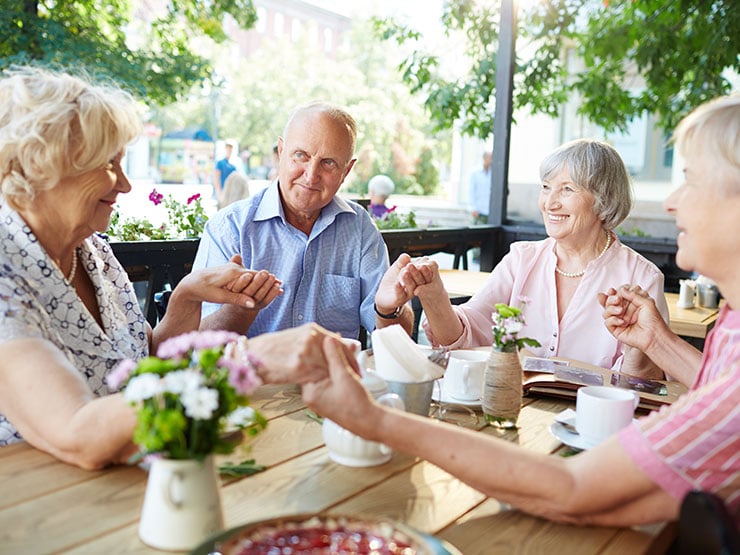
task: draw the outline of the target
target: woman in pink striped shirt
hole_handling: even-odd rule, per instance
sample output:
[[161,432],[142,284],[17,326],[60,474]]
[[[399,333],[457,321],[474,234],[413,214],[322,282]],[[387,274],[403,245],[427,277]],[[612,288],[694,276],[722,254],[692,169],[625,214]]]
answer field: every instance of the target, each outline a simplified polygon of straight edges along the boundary
[[677,519],[683,496],[695,489],[709,491],[721,497],[737,522],[740,517],[740,311],[734,307],[740,307],[740,94],[706,103],[682,121],[676,131],[678,149],[685,157],[686,182],[665,201],[666,210],[675,216],[679,228],[677,262],[681,268],[698,272],[714,280],[726,298],[718,321],[707,340],[703,355],[673,334],[664,322],[654,302],[640,287],[625,286],[601,295],[606,325],[619,340],[640,349],[668,374],[691,387],[689,392],[676,403],[648,416],[590,450],[567,458],[536,453],[490,436],[380,406],[374,402],[347,368],[356,364],[341,351],[341,343],[328,337],[323,344],[331,370],[329,379],[303,386],[304,401],[314,410],[360,436],[427,460],[490,496],[536,515],[563,522],[623,526]]

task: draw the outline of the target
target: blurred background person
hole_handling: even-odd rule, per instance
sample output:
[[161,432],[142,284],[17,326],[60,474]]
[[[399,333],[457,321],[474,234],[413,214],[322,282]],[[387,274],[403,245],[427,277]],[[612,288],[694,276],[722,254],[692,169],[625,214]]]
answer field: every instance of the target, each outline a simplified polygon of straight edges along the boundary
[[219,209],[223,208],[234,202],[250,197],[248,178],[245,175],[236,171],[230,174],[226,180],[224,186],[219,202]]
[[482,158],[482,167],[471,174],[469,188],[469,200],[471,207],[471,213],[474,225],[486,225],[488,222],[490,203],[491,185],[491,167],[492,151],[484,151]]
[[267,178],[271,181],[275,180],[278,176],[279,160],[279,152],[277,143],[275,143],[272,148],[272,167],[269,172]]
[[386,175],[380,174],[371,178],[368,183],[368,194],[370,198],[370,212],[373,217],[379,219],[383,218],[389,212],[396,208],[395,207],[389,208],[386,204],[387,200],[394,190],[395,186],[391,178]]
[[234,149],[234,142],[229,140],[225,142],[225,154],[223,158],[217,161],[214,171],[214,179],[213,183],[214,191],[214,195],[217,201],[221,198],[226,180],[232,172],[237,170],[236,166],[231,161]]

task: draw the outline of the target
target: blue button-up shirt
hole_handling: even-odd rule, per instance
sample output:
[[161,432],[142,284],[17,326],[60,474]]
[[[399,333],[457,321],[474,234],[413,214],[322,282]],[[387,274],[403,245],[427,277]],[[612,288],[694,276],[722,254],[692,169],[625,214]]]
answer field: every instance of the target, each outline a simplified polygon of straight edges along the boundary
[[[257,270],[266,269],[283,281],[284,293],[260,311],[247,333],[251,337],[267,332],[290,328],[309,322],[315,322],[348,338],[358,338],[360,325],[371,331],[375,328],[374,297],[382,277],[389,266],[387,247],[367,211],[358,204],[335,197],[321,212],[308,237],[286,221],[276,182],[253,197],[231,204],[212,217],[206,225],[194,263],[194,269],[224,264],[236,253],[241,254],[245,267]],[[221,306],[204,302],[203,317],[213,313]]]

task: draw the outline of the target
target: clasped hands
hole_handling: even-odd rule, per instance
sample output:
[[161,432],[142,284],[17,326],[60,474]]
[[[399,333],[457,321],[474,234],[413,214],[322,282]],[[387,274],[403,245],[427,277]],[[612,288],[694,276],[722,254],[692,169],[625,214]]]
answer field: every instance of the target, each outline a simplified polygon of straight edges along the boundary
[[405,253],[399,256],[386,272],[382,279],[375,297],[375,302],[381,311],[391,312],[396,308],[410,301],[416,296],[423,300],[427,297],[445,295],[444,285],[441,279],[437,262],[427,257],[412,258]]
[[182,280],[181,284],[191,289],[194,300],[224,304],[236,305],[249,310],[258,311],[265,307],[278,296],[283,294],[282,283],[276,276],[265,270],[255,271],[244,267],[240,255],[234,254],[227,264],[206,268],[192,272]]

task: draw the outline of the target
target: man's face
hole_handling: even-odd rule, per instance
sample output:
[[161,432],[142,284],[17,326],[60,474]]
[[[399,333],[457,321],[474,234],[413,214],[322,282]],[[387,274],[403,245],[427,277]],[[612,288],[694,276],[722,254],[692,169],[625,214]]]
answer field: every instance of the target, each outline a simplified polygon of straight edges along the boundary
[[315,220],[323,207],[331,201],[355,162],[352,158],[350,133],[342,124],[331,119],[328,115],[316,112],[305,112],[295,116],[285,132],[285,136],[278,138],[280,191],[286,212]]

